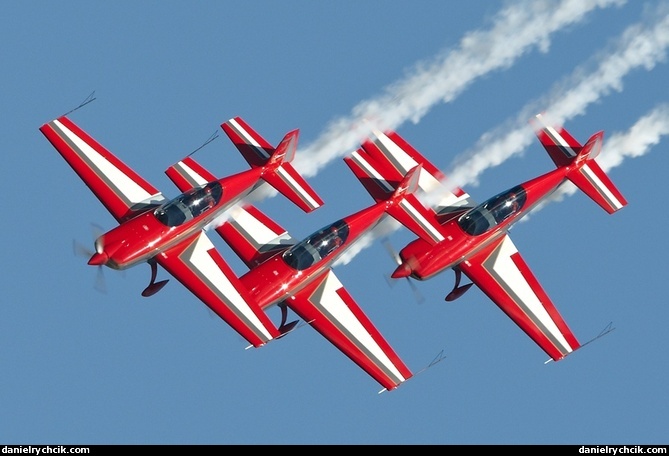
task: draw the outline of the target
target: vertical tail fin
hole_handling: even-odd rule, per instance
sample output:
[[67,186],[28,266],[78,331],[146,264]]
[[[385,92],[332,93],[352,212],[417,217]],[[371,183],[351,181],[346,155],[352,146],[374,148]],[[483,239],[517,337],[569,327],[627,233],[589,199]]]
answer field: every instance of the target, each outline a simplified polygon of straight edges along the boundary
[[595,160],[596,156],[600,153],[602,147],[604,132],[600,131],[591,136],[584,146],[572,137],[563,127],[550,125],[542,114],[538,114],[530,121],[538,138],[557,167],[569,167],[567,178],[608,213],[613,213],[625,206],[628,202]]
[[276,148],[272,147],[268,142],[239,117],[234,117],[220,126],[242,154],[251,167],[255,168],[260,167],[265,168],[261,178],[299,207],[306,212],[310,212],[324,204],[322,199],[290,163],[295,156],[299,134],[297,129],[287,133]]

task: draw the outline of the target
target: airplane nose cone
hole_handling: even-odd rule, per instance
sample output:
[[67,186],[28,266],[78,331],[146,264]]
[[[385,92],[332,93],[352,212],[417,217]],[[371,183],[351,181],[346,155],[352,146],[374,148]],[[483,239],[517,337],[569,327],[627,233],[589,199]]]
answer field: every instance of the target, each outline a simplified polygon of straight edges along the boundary
[[89,259],[88,264],[91,265],[103,265],[107,262],[109,258],[107,254],[103,252],[101,253],[96,253]]
[[392,278],[402,278],[407,277],[411,275],[412,271],[411,267],[407,264],[405,263],[401,263],[391,275]]

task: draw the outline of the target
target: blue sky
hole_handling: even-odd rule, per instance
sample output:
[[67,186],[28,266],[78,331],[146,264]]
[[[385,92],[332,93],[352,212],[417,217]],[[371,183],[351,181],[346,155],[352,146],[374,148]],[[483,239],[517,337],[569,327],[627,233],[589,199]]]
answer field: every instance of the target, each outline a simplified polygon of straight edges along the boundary
[[[133,2],[19,2],[5,7],[0,29],[3,69],[0,75],[4,120],[0,143],[4,152],[3,299],[0,313],[0,443],[13,444],[666,444],[669,410],[666,325],[669,318],[665,287],[667,247],[662,197],[667,191],[669,104],[669,1],[417,2],[343,0],[338,2],[271,1]],[[343,162],[369,125],[393,128],[479,201],[554,167],[526,122],[536,112],[548,111],[582,142],[598,130],[606,131],[601,162],[630,204],[611,217],[581,193],[567,193],[514,227],[510,236],[578,338],[587,342],[611,322],[616,330],[558,363],[543,364],[547,356],[476,288],[451,304],[442,300],[454,284],[452,271],[417,284],[424,301],[417,304],[406,281],[386,282],[395,266],[378,240],[334,271],[409,367],[418,372],[443,349],[447,358],[390,393],[377,394],[379,385],[308,326],[261,349],[245,350],[246,343],[175,280],[149,300],[139,295],[150,277],[146,264],[122,272],[105,270],[106,294],[94,289],[96,270],[72,252],[73,240],[92,246],[92,223],[109,230],[115,222],[37,129],[44,123],[74,108],[95,90],[96,101],[70,115],[75,122],[170,197],[179,193],[163,171],[206,141],[230,117],[241,116],[270,142],[277,143],[288,130],[301,129],[297,163],[327,204],[308,215],[278,197],[265,200],[259,206],[298,238],[373,202]],[[197,153],[196,158],[220,176],[241,172],[247,166],[224,134]],[[389,239],[398,249],[414,237],[399,229]],[[220,243],[221,252],[237,267],[233,255]]]

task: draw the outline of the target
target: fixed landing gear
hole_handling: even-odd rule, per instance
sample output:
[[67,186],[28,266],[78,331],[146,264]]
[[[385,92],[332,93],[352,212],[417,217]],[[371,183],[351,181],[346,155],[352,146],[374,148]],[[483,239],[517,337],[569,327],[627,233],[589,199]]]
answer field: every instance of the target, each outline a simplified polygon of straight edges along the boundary
[[278,329],[281,335],[280,334],[279,338],[283,336],[289,332],[294,329],[298,322],[298,320],[292,321],[293,322],[286,323],[288,312],[287,306],[285,302],[282,302],[277,305],[281,310],[281,314],[282,316],[280,325]]
[[162,289],[167,283],[170,279],[163,280],[158,282],[154,282],[157,276],[157,264],[155,260],[151,259],[152,260],[147,261],[151,268],[151,277],[149,285],[142,291],[141,295],[144,297],[148,297],[153,295]]
[[462,273],[460,269],[456,268],[454,269],[455,275],[455,282],[453,290],[445,297],[445,301],[453,301],[463,295],[474,283],[470,283],[465,285],[460,286],[460,282],[462,277]]

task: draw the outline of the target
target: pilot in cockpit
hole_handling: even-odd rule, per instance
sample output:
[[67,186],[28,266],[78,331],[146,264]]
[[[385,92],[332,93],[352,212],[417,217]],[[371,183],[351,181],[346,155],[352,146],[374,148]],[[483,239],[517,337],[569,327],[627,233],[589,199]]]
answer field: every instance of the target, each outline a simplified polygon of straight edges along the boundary
[[216,201],[213,195],[212,191],[212,187],[208,186],[204,188],[203,196],[201,203],[202,211],[208,210],[212,208],[216,205]]
[[496,223],[500,223],[509,217],[517,212],[520,208],[520,204],[518,199],[518,195],[512,191],[492,205],[491,211]]
[[328,233],[324,236],[319,250],[322,258],[328,255],[342,245],[343,241],[336,226],[331,226]]
[[212,208],[216,205],[216,199],[215,199],[210,186],[206,186],[195,192],[183,201],[189,209],[193,217],[196,217]]

